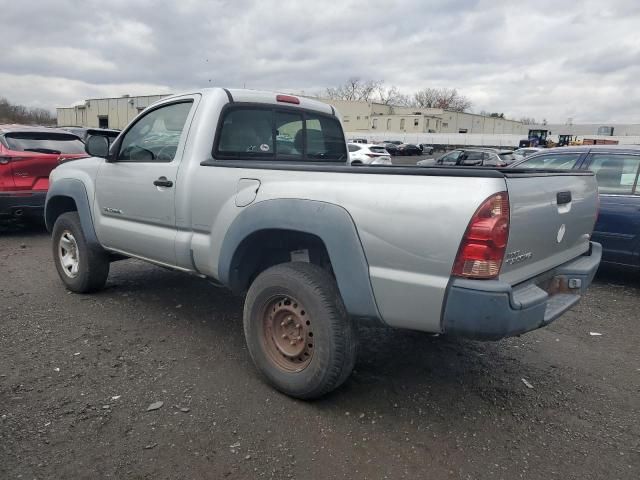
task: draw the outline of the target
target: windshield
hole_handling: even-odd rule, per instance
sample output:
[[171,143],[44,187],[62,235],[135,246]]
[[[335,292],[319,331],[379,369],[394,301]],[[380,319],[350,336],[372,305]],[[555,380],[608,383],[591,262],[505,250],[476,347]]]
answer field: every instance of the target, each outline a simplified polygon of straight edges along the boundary
[[43,153],[58,154],[62,153],[67,154],[81,154],[85,153],[84,144],[78,137],[70,134],[39,132],[18,132],[14,133],[9,133],[4,136],[8,147],[14,151],[29,151]]
[[558,153],[554,154],[540,155],[529,159],[517,165],[518,168],[551,169],[572,169],[580,156],[580,153]]

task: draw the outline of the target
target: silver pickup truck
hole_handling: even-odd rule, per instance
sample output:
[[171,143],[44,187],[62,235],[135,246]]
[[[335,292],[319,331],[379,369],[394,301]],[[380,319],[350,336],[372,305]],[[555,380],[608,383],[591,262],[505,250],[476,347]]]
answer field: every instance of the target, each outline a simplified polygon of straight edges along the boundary
[[92,137],[86,145],[91,158],[66,162],[53,171],[45,209],[46,223],[53,236],[53,259],[65,287],[80,294],[104,287],[112,261],[133,257],[205,278],[245,295],[244,328],[248,349],[257,367],[274,387],[296,398],[315,398],[335,389],[350,375],[356,359],[356,322],[371,322],[394,327],[484,339],[517,335],[547,325],[577,302],[592,280],[601,258],[601,246],[589,240],[599,206],[596,185],[592,173],[455,167],[427,167],[349,166],[345,137],[338,116],[331,106],[306,98],[243,90],[209,89],[166,98],[144,110],[120,135],[109,150],[107,138]]

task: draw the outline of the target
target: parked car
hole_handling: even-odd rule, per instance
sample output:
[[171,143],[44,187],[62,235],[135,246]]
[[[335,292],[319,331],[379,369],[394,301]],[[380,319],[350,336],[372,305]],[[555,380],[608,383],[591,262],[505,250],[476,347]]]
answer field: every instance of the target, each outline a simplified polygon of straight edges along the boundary
[[[549,324],[577,302],[591,281],[599,264],[600,246],[589,239],[597,211],[597,186],[593,172],[558,173],[552,170],[532,175],[515,170],[394,167],[345,167],[348,151],[342,127],[331,106],[307,98],[263,92],[215,88],[165,98],[148,107],[125,129],[109,150],[106,138],[94,135],[86,144],[92,158],[63,163],[52,172],[44,217],[52,235],[53,262],[61,280],[68,290],[81,293],[99,290],[106,282],[112,260],[133,257],[213,281],[245,295],[243,323],[249,354],[269,383],[288,395],[309,400],[328,393],[347,379],[356,362],[356,321],[482,339],[493,339],[520,334]],[[282,154],[274,140],[277,132],[288,132],[296,150]],[[571,194],[571,209],[554,202]]]
[[350,143],[348,144],[349,158],[349,164],[354,165],[370,164],[373,165],[391,165],[392,163],[390,154],[385,149],[383,146],[363,144]]
[[381,143],[386,144],[393,144],[397,146],[398,146],[404,143],[404,142],[397,140],[385,140]]
[[0,125],[0,218],[22,217],[29,218],[42,218],[46,192],[49,186],[49,174],[63,159],[86,157],[83,142],[75,135],[63,130],[49,128],[17,125]]
[[535,147],[527,147],[523,148],[519,148],[513,151],[513,156],[515,157],[515,161],[519,161],[532,154],[540,151],[544,149],[536,147]]
[[497,167],[504,167],[510,164],[514,161],[512,150],[505,150],[484,148],[470,148],[468,149],[457,149],[449,152],[438,158],[435,162],[431,159],[428,159],[417,162],[417,165],[422,166],[444,165],[455,166],[472,166]]
[[426,144],[419,144],[418,146],[420,149],[422,153],[422,154],[429,155],[433,154],[434,150],[434,148],[432,145]]
[[394,143],[383,143],[379,145],[385,148],[385,149],[390,155],[395,156],[399,155],[398,149],[398,145]]
[[369,141],[365,138],[355,138],[351,140],[351,143],[367,144],[368,142]]
[[398,146],[398,155],[403,155],[407,156],[416,155],[421,155],[422,153],[421,149],[416,145],[414,144],[403,143]]
[[515,169],[559,169],[592,170],[596,175],[600,199],[600,207],[592,238],[603,245],[603,261],[635,267],[640,267],[640,184],[638,180],[640,169],[640,146],[587,146],[563,147],[543,150],[527,157],[523,160],[512,165]]
[[104,136],[108,138],[110,145],[117,137],[121,131],[113,129],[96,128],[74,127],[59,127],[74,134],[81,138],[85,143],[91,136],[98,135]]

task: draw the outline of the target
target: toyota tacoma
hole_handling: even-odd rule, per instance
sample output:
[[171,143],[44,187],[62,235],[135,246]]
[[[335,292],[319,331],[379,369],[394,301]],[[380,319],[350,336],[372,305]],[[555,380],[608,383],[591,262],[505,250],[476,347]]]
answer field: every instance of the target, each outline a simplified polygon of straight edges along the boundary
[[601,259],[601,246],[590,240],[599,205],[595,178],[591,172],[450,167],[349,166],[347,145],[338,115],[332,106],[307,98],[264,92],[216,88],[168,97],[145,109],[110,146],[106,138],[92,136],[85,146],[90,157],[61,164],[51,173],[44,220],[52,233],[53,260],[62,281],[70,291],[84,293],[104,287],[112,261],[132,257],[211,280],[245,296],[243,324],[249,352],[257,368],[274,387],[291,396],[306,399],[319,397],[338,387],[351,374],[356,358],[357,322],[488,340],[517,335],[548,325],[577,302],[591,282]]

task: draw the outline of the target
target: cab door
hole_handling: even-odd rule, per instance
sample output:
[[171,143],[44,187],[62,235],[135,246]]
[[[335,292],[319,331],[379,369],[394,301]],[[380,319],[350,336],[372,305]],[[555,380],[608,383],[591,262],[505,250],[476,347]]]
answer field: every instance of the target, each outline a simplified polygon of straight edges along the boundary
[[637,255],[640,242],[640,192],[638,188],[638,176],[640,169],[640,154],[615,153],[591,153],[587,158],[586,168],[593,171],[596,175],[600,197],[600,205],[599,216],[594,229],[593,240],[603,244],[603,260],[628,265],[638,265]]
[[157,106],[142,114],[119,138],[112,148],[111,157],[100,167],[97,178],[94,209],[96,234],[103,245],[108,248],[168,265],[176,265],[175,241],[176,235],[175,194],[178,187],[176,180],[197,98],[193,96],[185,96]]

